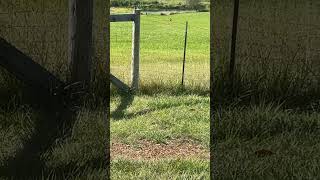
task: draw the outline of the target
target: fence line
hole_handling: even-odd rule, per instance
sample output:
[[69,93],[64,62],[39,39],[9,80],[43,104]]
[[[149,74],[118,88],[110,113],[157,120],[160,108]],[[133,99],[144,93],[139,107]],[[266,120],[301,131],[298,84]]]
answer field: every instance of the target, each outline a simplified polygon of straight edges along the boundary
[[[308,74],[306,78],[314,80],[315,86],[320,82],[320,75],[319,71],[320,65],[318,61],[320,57],[320,19],[315,10],[315,6],[310,6],[304,11],[299,14],[294,11],[290,14],[288,10],[292,7],[279,7],[274,9],[270,6],[260,7],[252,7],[244,3],[239,8],[238,36],[236,58],[238,59],[236,65],[239,69],[238,73],[243,75],[248,71],[253,70],[251,66],[257,66],[274,69],[274,71],[279,70]],[[215,11],[219,13],[214,21],[216,27],[214,40],[216,45],[215,52],[215,59],[220,60],[214,63],[222,65],[229,61],[230,54],[225,52],[230,52],[231,33],[232,29],[232,5],[223,8],[217,6]],[[299,67],[305,67],[305,71],[301,73]],[[258,73],[263,73],[261,69],[256,69]],[[276,7],[279,5],[271,5]],[[296,6],[298,8],[305,8]],[[259,13],[263,14],[262,17]]]
[[[142,15],[141,28],[142,33],[141,38],[141,56],[140,67],[141,83],[145,86],[156,84],[181,85],[181,69],[183,65],[182,61],[183,57],[184,38],[185,32],[185,20],[176,20],[174,16],[154,16]],[[209,31],[210,32],[208,28],[198,27],[189,21],[190,26],[190,30],[188,30],[188,45],[195,46],[195,43],[205,44],[208,48],[207,50],[201,50],[203,58],[197,57],[193,54],[194,50],[188,47],[188,53],[185,57],[189,60],[186,62],[185,83],[187,88],[193,85],[209,88]],[[130,69],[130,65],[127,63],[121,63],[125,57],[129,62],[130,55],[129,53],[123,54],[125,49],[129,48],[131,30],[129,26],[118,26],[114,25],[114,29],[111,29],[111,53],[112,60],[111,65],[111,72],[125,80],[126,82],[130,82],[129,77],[129,73],[123,72]],[[160,29],[164,31],[163,35],[159,35],[157,29]],[[208,39],[205,41],[200,41],[194,38],[196,37],[202,39]],[[190,63],[189,59],[197,61]],[[198,32],[206,32],[200,35]],[[171,17],[173,21],[169,21]]]

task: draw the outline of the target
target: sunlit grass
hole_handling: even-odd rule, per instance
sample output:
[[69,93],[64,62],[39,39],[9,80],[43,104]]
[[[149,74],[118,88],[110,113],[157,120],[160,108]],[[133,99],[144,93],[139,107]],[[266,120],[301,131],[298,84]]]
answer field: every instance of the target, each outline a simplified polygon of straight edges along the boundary
[[[179,14],[167,16],[153,15],[142,15],[141,20],[141,37],[140,74],[141,78],[140,82],[145,86],[156,84],[165,84],[173,86],[181,84],[182,72],[182,67],[184,43],[185,23],[187,20],[189,25],[187,51],[185,73],[185,82],[187,87],[194,87],[199,86],[207,90],[209,86],[209,13],[189,13],[187,14]],[[132,29],[132,23],[111,23],[111,60],[111,72],[127,83],[129,84],[131,67]]]

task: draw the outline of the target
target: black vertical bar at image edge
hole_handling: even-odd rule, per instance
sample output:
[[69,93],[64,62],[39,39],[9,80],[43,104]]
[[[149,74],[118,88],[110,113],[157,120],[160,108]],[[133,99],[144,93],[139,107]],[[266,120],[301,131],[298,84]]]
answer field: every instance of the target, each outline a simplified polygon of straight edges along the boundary
[[239,0],[234,0],[234,9],[233,20],[232,33],[231,48],[230,59],[229,76],[230,85],[232,92],[233,90],[234,79],[235,65],[235,57],[236,49],[237,31],[238,25],[239,7]]
[[186,21],[185,37],[184,46],[184,52],[183,63],[182,76],[182,80],[181,85],[184,86],[184,79],[185,69],[186,55],[187,38],[188,26],[188,21]]
[[213,53],[214,43],[213,38],[214,40],[213,34],[214,36],[213,29],[213,4],[213,0],[210,0],[210,166],[210,180],[215,179],[215,166],[217,161],[214,161],[214,146],[216,142],[215,143],[214,124],[214,92],[213,88],[214,76],[214,58]]
[[111,159],[110,154],[110,140],[111,142],[110,135],[110,93],[110,17],[110,1],[107,1],[107,25],[106,32],[105,36],[107,44],[107,56],[106,60],[107,78],[107,100],[106,104],[107,106],[106,111],[106,115],[107,133],[107,149],[106,158],[107,160],[106,164],[107,178],[110,179],[111,179],[110,175],[111,171],[110,163]]

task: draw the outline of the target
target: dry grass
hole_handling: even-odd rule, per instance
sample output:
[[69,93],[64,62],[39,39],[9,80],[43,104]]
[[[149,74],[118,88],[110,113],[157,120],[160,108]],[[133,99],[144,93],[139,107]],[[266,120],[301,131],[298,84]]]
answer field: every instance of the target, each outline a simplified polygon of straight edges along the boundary
[[165,143],[156,143],[145,140],[141,140],[137,143],[133,145],[126,144],[114,142],[111,145],[111,157],[116,159],[121,157],[127,159],[135,160],[148,159],[178,159],[176,158],[186,159],[190,158],[197,159],[209,159],[209,153],[208,149],[204,149],[203,146],[197,144],[191,140],[182,140],[177,139],[175,140],[170,140]]

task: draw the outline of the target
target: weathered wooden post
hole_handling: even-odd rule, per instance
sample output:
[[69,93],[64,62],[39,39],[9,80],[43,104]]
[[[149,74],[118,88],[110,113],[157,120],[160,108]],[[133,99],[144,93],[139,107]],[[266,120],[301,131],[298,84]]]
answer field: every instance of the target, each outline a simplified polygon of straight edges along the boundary
[[92,31],[93,9],[93,0],[69,0],[69,59],[71,74],[71,82],[82,82],[89,85],[91,79],[91,75],[90,70],[91,72],[92,54]]
[[133,30],[132,37],[133,37],[132,42],[132,60],[131,67],[132,65],[131,72],[131,87],[133,90],[137,90],[139,86],[139,70],[140,52],[140,16],[141,10],[137,9],[135,9],[134,12],[135,17],[134,18]]

